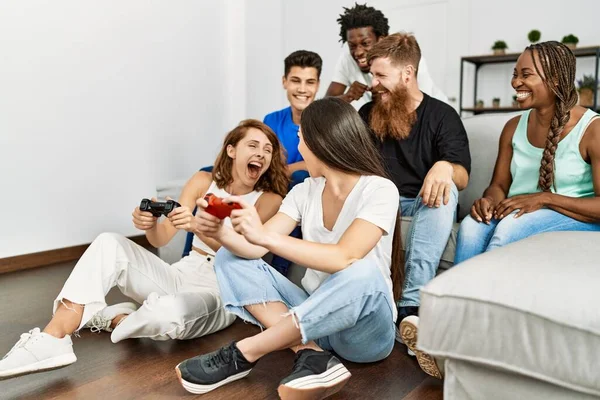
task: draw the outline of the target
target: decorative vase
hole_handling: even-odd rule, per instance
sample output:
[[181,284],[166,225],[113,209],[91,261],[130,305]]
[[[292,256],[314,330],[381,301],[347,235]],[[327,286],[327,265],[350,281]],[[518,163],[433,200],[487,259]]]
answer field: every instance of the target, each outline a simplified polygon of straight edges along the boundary
[[593,105],[593,101],[594,93],[592,89],[588,88],[581,88],[579,94],[579,104],[584,107],[590,107]]
[[493,108],[499,108],[500,106],[500,101],[498,100],[493,100],[492,104]]
[[484,108],[484,102],[480,100],[478,101],[477,102],[475,108],[482,109],[480,108]]
[[493,54],[496,55],[505,55],[506,51],[505,49],[493,49]]
[[564,43],[568,48],[572,50],[576,49],[577,44],[575,43]]

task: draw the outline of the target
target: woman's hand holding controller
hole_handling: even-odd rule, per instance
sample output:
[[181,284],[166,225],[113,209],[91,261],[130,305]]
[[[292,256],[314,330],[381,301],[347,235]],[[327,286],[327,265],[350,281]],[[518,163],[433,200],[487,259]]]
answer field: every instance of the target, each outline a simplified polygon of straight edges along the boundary
[[205,210],[208,206],[208,202],[201,196],[196,202],[198,208],[195,217],[196,231],[208,237],[218,240],[219,235],[222,233],[223,221],[220,219],[206,212]]
[[[158,218],[152,215],[152,213],[148,211],[141,211],[138,205],[134,210],[132,214],[132,218],[134,226],[138,229],[146,231],[155,228]],[[152,197],[151,201],[156,202],[156,198]]]
[[[195,232],[197,228],[197,222],[192,212],[188,206],[183,205],[176,208],[167,215],[167,217],[175,228],[189,232]],[[171,198],[167,197],[166,200],[172,200]]]

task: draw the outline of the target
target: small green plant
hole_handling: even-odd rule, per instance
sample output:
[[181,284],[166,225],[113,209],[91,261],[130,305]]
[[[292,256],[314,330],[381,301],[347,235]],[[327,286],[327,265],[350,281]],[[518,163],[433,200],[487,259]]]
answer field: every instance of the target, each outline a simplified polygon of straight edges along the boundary
[[508,48],[508,47],[505,41],[499,40],[493,44],[493,45],[491,49],[494,50],[504,50]]
[[535,30],[531,30],[528,34],[528,38],[530,42],[530,43],[534,43],[538,42],[541,38],[541,33],[539,30],[533,29]]
[[577,85],[580,92],[583,89],[589,89],[593,91],[597,88],[597,83],[593,75],[583,75],[583,78],[577,80]]
[[512,97],[513,101],[516,101],[517,99],[517,95],[513,95]]
[[564,44],[568,44],[567,43],[576,45],[579,41],[578,37],[572,34],[570,34],[563,37],[561,42]]
[[[493,102],[498,103],[500,102],[500,98],[493,98]],[[516,96],[515,97],[516,99]]]

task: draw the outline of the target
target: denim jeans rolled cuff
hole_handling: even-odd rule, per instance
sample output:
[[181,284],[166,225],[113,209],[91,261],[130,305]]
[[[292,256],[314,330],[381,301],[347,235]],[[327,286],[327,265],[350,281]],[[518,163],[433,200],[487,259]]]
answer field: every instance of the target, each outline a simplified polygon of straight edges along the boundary
[[285,279],[281,274],[261,259],[244,259],[236,256],[222,246],[216,254],[215,263],[215,270],[219,287],[221,291],[221,296],[226,310],[246,321],[265,329],[263,325],[246,310],[245,306],[261,304],[272,302],[283,302],[289,309],[293,306],[285,297],[297,297],[301,300],[309,296],[299,288],[296,292],[293,287],[289,286],[290,293],[283,294],[276,289],[277,275]]
[[321,348],[335,351],[343,358],[357,362],[371,362],[383,359],[389,355],[394,346],[395,328],[393,317],[394,302],[384,279],[376,266],[366,260],[360,260],[340,272],[330,275],[311,296],[261,260],[247,260],[239,258],[222,248],[218,251],[215,262],[215,267],[222,297],[226,310],[251,323],[263,327],[244,307],[249,305],[262,304],[269,302],[281,302],[287,306],[295,324],[299,328],[303,344],[314,339]]

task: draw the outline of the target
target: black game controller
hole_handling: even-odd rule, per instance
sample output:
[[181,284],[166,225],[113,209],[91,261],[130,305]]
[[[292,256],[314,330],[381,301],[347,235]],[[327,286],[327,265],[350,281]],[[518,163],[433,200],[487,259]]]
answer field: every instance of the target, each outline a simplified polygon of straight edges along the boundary
[[154,217],[159,217],[162,215],[166,216],[177,207],[182,207],[179,203],[173,200],[168,200],[165,202],[154,202],[148,199],[143,199],[141,202],[139,207],[141,211],[147,211],[152,213]]

